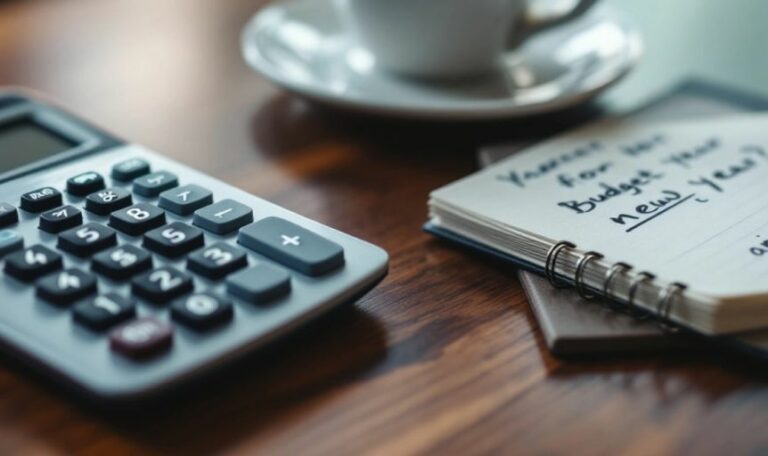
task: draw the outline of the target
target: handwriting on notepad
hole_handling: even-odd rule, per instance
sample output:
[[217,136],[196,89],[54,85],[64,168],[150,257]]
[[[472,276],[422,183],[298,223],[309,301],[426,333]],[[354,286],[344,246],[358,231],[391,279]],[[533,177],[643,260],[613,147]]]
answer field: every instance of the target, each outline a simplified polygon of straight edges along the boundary
[[[768,239],[763,239],[765,240],[760,241],[758,245],[752,246],[749,250],[752,255],[757,256],[763,256],[768,254]],[[756,238],[760,239],[761,235],[756,235]]]
[[604,151],[603,145],[597,141],[591,141],[586,144],[560,154],[554,157],[541,162],[528,169],[522,170],[511,170],[503,174],[497,175],[496,179],[503,182],[510,183],[520,188],[524,188],[527,182],[552,175],[556,171],[576,161],[586,157],[592,156],[597,153]]
[[[703,197],[697,197],[696,193],[692,193],[685,196],[675,190],[662,190],[660,197],[634,207],[634,211],[624,212],[609,218],[613,222],[620,225],[634,224],[626,229],[626,232],[630,232],[685,202],[692,199],[699,203],[706,203],[710,199]],[[723,193],[725,183],[757,168],[762,163],[762,159],[768,158],[765,150],[761,146],[749,145],[740,148],[739,152],[748,156],[728,165],[722,166],[714,170],[707,176],[701,176],[687,181],[688,185],[694,187],[705,187],[717,193]]]
[[625,194],[632,195],[637,195],[643,192],[642,188],[650,184],[655,180],[663,178],[663,174],[647,170],[639,170],[635,175],[625,181],[614,183],[610,183],[602,182],[598,184],[600,188],[599,193],[584,200],[571,200],[557,203],[558,205],[572,210],[579,214],[588,213],[595,209],[598,205],[611,199]]
[[[557,205],[577,215],[589,214],[605,204],[613,208],[616,201],[627,199],[634,200],[631,207],[607,216],[615,224],[624,226],[626,232],[630,232],[687,201],[707,203],[712,194],[723,193],[728,182],[756,169],[768,159],[768,153],[762,145],[749,144],[734,148],[727,148],[721,139],[715,136],[709,136],[694,142],[688,147],[673,151],[665,150],[664,135],[656,134],[627,145],[619,145],[613,150],[625,156],[624,161],[643,157],[643,165],[651,165],[645,169],[637,170],[627,178],[627,168],[618,166],[618,161],[605,161],[597,165],[574,171],[560,169],[554,180],[561,187],[578,190],[583,195],[584,186],[596,185],[596,192],[582,197],[558,201]],[[698,160],[720,151],[736,156],[732,160],[709,170],[703,170],[701,165],[693,166]],[[667,188],[655,190],[656,194],[643,201],[636,201],[636,196],[645,192],[646,188],[654,188],[656,182],[670,180]],[[674,167],[680,171],[668,173],[660,169]],[[647,159],[657,153],[657,161],[649,163]],[[605,147],[609,153],[613,148]]]

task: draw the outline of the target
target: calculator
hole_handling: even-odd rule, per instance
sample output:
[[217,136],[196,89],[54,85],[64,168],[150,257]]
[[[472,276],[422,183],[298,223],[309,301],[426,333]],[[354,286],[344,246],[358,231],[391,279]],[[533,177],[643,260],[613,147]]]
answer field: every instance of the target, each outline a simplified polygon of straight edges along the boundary
[[301,216],[135,144],[128,143],[25,91],[0,91],[0,346],[89,397],[114,401],[151,398],[268,343],[341,304],[352,302],[378,283],[386,274],[389,256],[381,248]]

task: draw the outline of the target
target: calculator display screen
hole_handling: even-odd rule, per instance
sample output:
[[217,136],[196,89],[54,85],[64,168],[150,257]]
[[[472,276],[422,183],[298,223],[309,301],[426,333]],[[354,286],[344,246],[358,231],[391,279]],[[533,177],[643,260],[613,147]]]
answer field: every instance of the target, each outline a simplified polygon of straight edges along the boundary
[[9,123],[5,125],[0,125],[0,174],[15,168],[50,156],[69,149],[77,145],[76,143],[56,134],[29,119]]

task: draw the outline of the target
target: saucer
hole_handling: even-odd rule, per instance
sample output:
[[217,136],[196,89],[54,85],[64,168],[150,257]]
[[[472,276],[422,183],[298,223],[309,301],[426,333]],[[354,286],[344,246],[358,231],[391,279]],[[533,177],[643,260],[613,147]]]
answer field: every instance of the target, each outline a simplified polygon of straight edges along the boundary
[[247,63],[255,70],[278,85],[310,99],[343,108],[401,117],[456,120],[506,118],[560,110],[584,102],[616,82],[634,66],[642,51],[642,41],[637,30],[609,4],[601,3],[582,16],[566,24],[533,36],[520,47],[504,55],[496,72],[476,79],[449,82],[419,80],[399,76],[377,68],[374,57],[357,43],[343,25],[342,18],[334,0],[293,0],[267,7],[255,15],[244,28],[241,38],[242,52]]

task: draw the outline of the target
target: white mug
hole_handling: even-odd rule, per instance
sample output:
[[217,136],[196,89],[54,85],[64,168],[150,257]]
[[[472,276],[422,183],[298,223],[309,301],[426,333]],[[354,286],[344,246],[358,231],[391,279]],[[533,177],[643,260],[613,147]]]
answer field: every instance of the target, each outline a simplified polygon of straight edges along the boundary
[[458,78],[478,75],[492,70],[505,50],[512,49],[536,32],[573,19],[591,7],[596,0],[571,0],[565,10],[551,11],[547,14],[538,14],[529,4],[535,5],[536,0],[339,0],[348,25],[361,44],[370,51],[378,66],[404,75],[428,78]]

